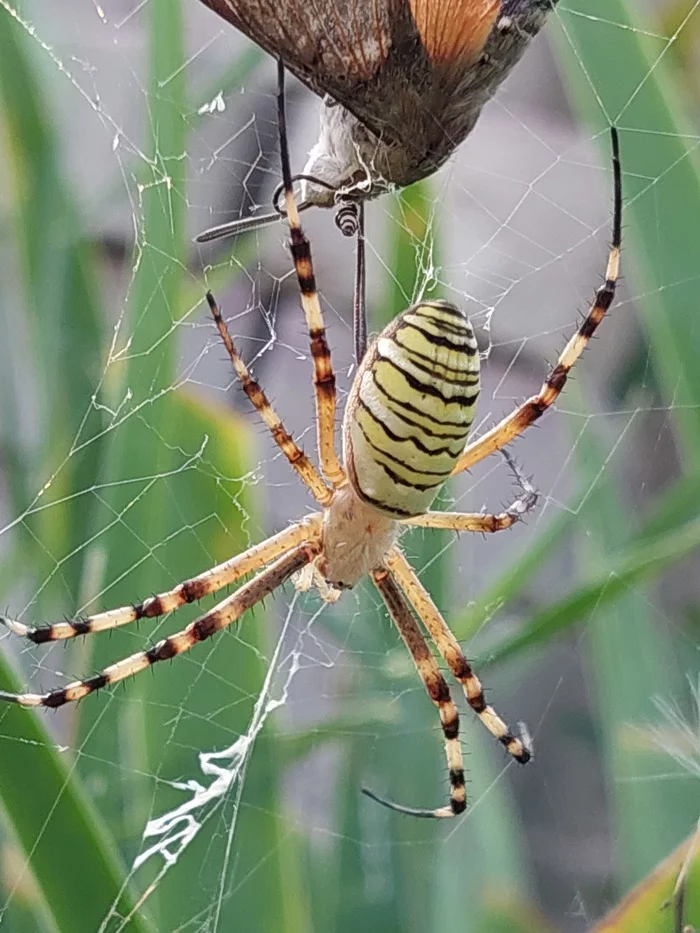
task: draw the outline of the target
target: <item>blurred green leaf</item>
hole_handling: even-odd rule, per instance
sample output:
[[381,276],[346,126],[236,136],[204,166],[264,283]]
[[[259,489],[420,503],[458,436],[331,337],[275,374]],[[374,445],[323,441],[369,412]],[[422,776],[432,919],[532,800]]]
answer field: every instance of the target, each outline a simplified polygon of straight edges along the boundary
[[[7,316],[2,330],[16,348],[23,336],[32,350],[24,361],[35,382],[41,448],[30,451],[20,446],[18,426],[27,404],[23,396],[28,370],[18,372],[10,341],[2,341],[3,462],[16,515],[22,515],[31,503],[31,493],[53,476],[53,488],[44,490],[44,510],[28,510],[21,527],[22,554],[3,555],[4,592],[30,569],[36,581],[49,580],[36,604],[59,611],[69,590],[77,591],[83,571],[84,546],[89,524],[70,492],[92,488],[101,456],[101,417],[89,402],[100,375],[103,332],[97,293],[90,268],[91,253],[82,234],[75,204],[59,170],[53,126],[32,56],[36,49],[20,21],[0,9],[0,123],[11,179],[9,206],[23,292],[22,310],[4,294],[3,311]],[[27,907],[38,925],[54,930],[94,932],[110,907],[127,916],[133,909],[123,866],[111,836],[76,777],[74,760],[45,729],[41,719],[16,707],[2,709],[2,726],[8,750],[0,770],[0,791],[8,835],[3,842],[4,887],[13,891],[8,919],[21,925]],[[16,693],[23,686],[4,659],[0,659],[2,688]],[[57,577],[54,555],[76,552],[77,559],[63,565]],[[134,919],[133,930],[150,929],[144,919]],[[60,852],[72,856],[57,872]]]
[[[19,203],[24,177],[15,185],[17,220],[27,223],[25,276],[29,288],[40,284],[48,292],[27,305],[41,312],[40,325],[52,340],[33,343],[47,417],[69,440],[60,444],[51,437],[50,456],[63,455],[49,496],[36,509],[43,525],[29,540],[57,559],[33,562],[40,583],[71,548],[65,532],[76,535],[76,558],[61,575],[66,612],[75,613],[78,598],[95,611],[165,587],[241,550],[264,535],[253,514],[248,452],[252,437],[238,418],[177,389],[179,320],[191,311],[182,294],[192,289],[184,261],[189,247],[184,232],[187,133],[183,38],[180,4],[158,0],[148,6],[150,78],[148,108],[151,160],[141,159],[138,196],[134,198],[137,238],[128,302],[104,380],[102,314],[95,293],[67,292],[65,305],[77,321],[57,320],[62,293],[51,267],[32,255],[50,234],[49,261],[60,257],[52,218],[60,217],[69,245],[81,243],[81,224],[51,154],[50,123],[34,100],[33,65],[19,57],[26,34],[18,24],[0,36],[1,117],[16,121],[10,132],[18,172],[38,165],[26,188],[33,196],[51,188],[41,207],[47,215]],[[132,913],[116,843],[129,861],[136,855],[147,819],[183,802],[182,774],[197,773],[199,751],[229,749],[245,737],[269,667],[265,614],[258,610],[241,631],[201,647],[198,659],[184,658],[176,670],[129,684],[120,696],[99,695],[79,709],[76,763],[62,764],[36,716],[14,708],[3,710],[3,722],[24,724],[22,751],[0,777],[16,836],[30,855],[40,892],[32,910],[48,928],[77,930],[96,931],[113,903],[124,917]],[[308,931],[309,918],[298,868],[297,838],[278,811],[282,763],[273,739],[247,751],[236,783],[202,819],[201,834],[127,924],[129,929],[147,929],[145,916],[155,916],[158,929],[179,927],[186,918],[211,911],[225,925],[240,915],[259,920],[258,930]],[[71,671],[80,676],[144,647],[144,638],[133,629],[65,646]],[[84,409],[111,413],[104,463],[93,461],[92,473],[78,472],[85,455],[69,447]],[[26,509],[30,494],[57,468],[49,461],[41,476],[28,475],[17,457],[15,515]],[[56,855],[77,845],[74,872],[56,873]],[[161,867],[153,857],[132,879],[143,889]],[[80,439],[91,456],[100,449],[84,418]],[[77,771],[114,835],[103,834]],[[45,591],[46,618],[60,616],[62,602]],[[191,864],[208,865],[205,884],[192,884]],[[77,710],[68,708],[60,713],[62,730],[69,734]],[[246,76],[258,55],[246,55],[238,64],[238,77]],[[236,846],[228,855],[227,827],[236,826]],[[47,805],[25,808],[29,790]],[[195,606],[177,619],[177,628],[191,619]],[[167,619],[149,623],[154,637]],[[4,667],[8,689],[19,689]],[[89,313],[100,326],[91,328],[83,319]],[[18,35],[17,48],[1,49]],[[267,892],[261,903],[258,884]]]
[[[638,576],[631,570],[630,583],[612,605],[602,601],[594,607],[587,622],[585,643],[590,655],[604,765],[609,776],[609,799],[615,827],[613,846],[620,887],[625,888],[642,877],[681,837],[695,814],[698,794],[687,780],[678,783],[682,770],[658,749],[655,754],[643,753],[621,740],[626,731],[641,727],[655,715],[654,697],[672,697],[685,687],[685,671],[675,658],[673,635],[659,620],[644,585],[643,561],[637,561]],[[621,546],[626,536],[625,517],[627,505],[613,469],[603,470],[605,454],[595,431],[587,431],[586,443],[577,445],[577,464],[583,480],[594,487],[586,535],[579,540],[579,563],[594,572]],[[645,565],[656,573],[678,559],[659,548],[656,540],[649,545],[657,544],[655,557]],[[700,521],[664,535],[672,543],[690,528],[700,529]],[[668,794],[668,785],[657,780],[660,772],[677,785],[674,794]],[[648,817],[642,822],[638,817],[643,811]]]
[[[103,578],[111,585],[101,593],[101,604],[125,605],[154,590],[158,583],[147,558],[172,530],[167,503],[167,476],[189,459],[168,444],[174,416],[171,400],[175,375],[178,303],[184,256],[185,166],[180,154],[186,149],[184,52],[180,1],[156,0],[148,5],[148,141],[143,148],[151,156],[141,164],[139,212],[136,217],[135,272],[116,344],[116,360],[110,364],[106,386],[108,408],[120,412],[120,422],[108,433],[101,485],[104,490],[93,513],[93,534],[102,552]],[[134,853],[133,829],[146,823],[152,806],[152,794],[134,775],[153,772],[159,759],[151,756],[164,737],[150,732],[153,722],[151,678],[143,677],[128,686],[132,701],[127,719],[120,702],[81,704],[78,741],[83,755],[82,774],[94,791],[102,790],[101,806],[114,829],[130,838],[129,855]],[[111,638],[88,639],[82,662],[98,669],[135,650],[133,634],[118,632]],[[115,765],[125,758],[128,768],[115,774]],[[201,438],[192,444],[196,454]]]
[[[94,933],[112,910],[114,918],[133,915],[135,901],[126,883],[125,868],[106,825],[77,777],[73,755],[58,743],[43,725],[48,713],[38,716],[19,707],[5,705],[0,712],[0,724],[5,752],[0,770],[0,785],[4,822],[11,835],[3,838],[2,879],[4,888],[10,893],[4,908],[28,905],[38,926],[42,921],[51,929],[68,933]],[[0,654],[0,689],[18,693],[24,686]],[[141,933],[154,929],[143,917],[133,916],[129,929]]]
[[[612,571],[609,586],[602,579],[574,592],[567,602],[550,608],[531,621],[524,639],[546,637],[559,623],[589,614],[588,636],[613,810],[617,868],[624,887],[640,878],[679,838],[693,815],[692,793],[668,793],[668,787],[654,782],[655,763],[626,749],[620,742],[621,727],[636,723],[649,712],[650,683],[655,694],[670,698],[682,687],[686,665],[684,644],[674,647],[674,626],[659,624],[661,616],[638,584],[657,578],[662,570],[693,553],[698,543],[698,505],[691,492],[700,454],[700,373],[695,361],[700,329],[697,312],[697,243],[700,232],[700,166],[694,133],[683,106],[685,97],[668,52],[668,39],[650,27],[645,10],[629,0],[590,0],[569,3],[561,10],[557,49],[565,68],[571,98],[585,119],[597,130],[614,122],[620,130],[625,203],[623,273],[633,275],[640,297],[636,303],[644,329],[654,381],[668,410],[683,477],[647,530],[660,532],[654,539],[631,540],[625,553],[629,505],[622,497],[623,482],[616,489],[610,465],[597,488],[588,522],[588,539],[582,546],[589,572]],[[589,477],[596,475],[601,460],[594,440],[577,445],[580,465]],[[618,315],[630,306],[621,306],[611,312]],[[591,29],[595,21],[604,21],[604,27]]]
[[[623,900],[592,928],[591,933],[674,933],[696,929],[700,926],[700,849],[696,832],[666,858],[646,877],[627,894]],[[682,875],[685,894],[682,916],[678,916],[677,900],[673,893]]]
[[[75,507],[72,491],[90,489],[98,475],[102,451],[102,416],[89,401],[101,375],[104,332],[92,268],[93,253],[81,232],[76,204],[61,174],[57,151],[57,142],[43,88],[34,75],[36,47],[21,22],[5,10],[0,10],[0,129],[11,182],[6,188],[22,293],[19,304],[5,293],[3,332],[5,338],[0,344],[2,368],[2,452],[15,514],[26,513],[21,526],[28,560],[37,580],[46,583],[35,608],[39,613],[50,605],[59,610],[68,594],[77,590],[83,573],[84,544],[89,528],[85,512]],[[38,421],[38,441],[22,446],[20,427],[28,413]],[[28,509],[37,488],[42,491],[44,505],[52,503],[51,509]],[[60,577],[55,579],[56,556],[76,553],[77,559],[62,563]],[[39,403],[31,407],[26,397],[26,381],[31,378]],[[31,351],[20,364],[17,347],[27,345]]]
[[604,563],[589,580],[578,587],[563,599],[547,606],[532,615],[520,633],[503,641],[480,660],[481,664],[499,662],[526,649],[547,641],[554,635],[577,622],[585,621],[589,614],[613,601],[637,583],[654,579],[665,569],[695,552],[700,546],[700,522],[696,521],[680,530],[675,530],[637,548],[625,550]]
[[700,374],[694,351],[700,339],[700,324],[697,314],[697,244],[700,233],[700,155],[694,143],[695,134],[683,109],[683,95],[664,54],[667,38],[654,34],[641,7],[630,0],[570,0],[558,12],[562,30],[552,30],[571,96],[583,119],[602,132],[601,141],[608,159],[607,129],[612,121],[620,130],[625,199],[624,216],[626,247],[622,263],[643,297],[638,304],[651,352],[650,361],[667,401],[673,401],[673,417],[681,456],[688,473],[692,473],[700,447],[700,423],[696,408],[700,394]]

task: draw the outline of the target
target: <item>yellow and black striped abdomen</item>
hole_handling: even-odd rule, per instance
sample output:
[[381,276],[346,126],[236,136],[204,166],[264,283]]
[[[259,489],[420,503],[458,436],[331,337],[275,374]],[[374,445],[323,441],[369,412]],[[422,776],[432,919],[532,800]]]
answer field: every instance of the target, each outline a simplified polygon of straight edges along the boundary
[[364,358],[353,383],[344,419],[343,435],[345,459],[351,483],[359,497],[383,512],[397,518],[419,515],[428,509],[462,453],[472,421],[479,390],[479,360],[478,347],[469,321],[457,307],[445,301],[429,301],[410,307],[383,330]]

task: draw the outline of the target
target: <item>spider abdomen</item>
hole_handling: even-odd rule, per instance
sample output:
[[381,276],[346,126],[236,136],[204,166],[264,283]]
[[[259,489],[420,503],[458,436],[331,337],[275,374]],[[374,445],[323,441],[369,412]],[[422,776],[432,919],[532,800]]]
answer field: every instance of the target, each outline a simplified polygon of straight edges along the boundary
[[364,358],[353,383],[345,416],[343,433],[345,461],[354,490],[361,499],[393,518],[416,516],[428,509],[462,453],[472,421],[479,390],[479,360],[478,347],[469,320],[456,306],[444,301],[425,301],[408,309],[383,330]]

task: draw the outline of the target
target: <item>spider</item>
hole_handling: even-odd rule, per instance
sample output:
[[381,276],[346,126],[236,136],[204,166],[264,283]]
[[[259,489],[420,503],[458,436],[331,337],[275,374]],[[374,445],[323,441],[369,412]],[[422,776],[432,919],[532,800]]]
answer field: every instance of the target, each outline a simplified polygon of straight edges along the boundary
[[538,392],[478,439],[465,446],[479,389],[479,352],[472,328],[463,310],[444,300],[423,300],[404,311],[380,333],[362,360],[352,384],[342,423],[343,457],[335,449],[336,384],[312,264],[310,244],[301,227],[293,191],[284,124],[284,102],[280,94],[279,112],[284,192],[290,235],[289,241],[310,340],[313,367],[320,472],[287,431],[265,393],[241,359],[212,293],[206,295],[214,320],[243,389],[294,470],[319,505],[320,510],[223,563],[142,602],[83,618],[33,627],[7,617],[1,620],[12,632],[38,644],[106,631],[145,618],[154,618],[219,591],[252,573],[256,575],[182,630],[88,678],[44,694],[0,694],[0,698],[27,707],[59,707],[184,653],[228,626],[295,575],[300,588],[314,583],[329,601],[368,575],[382,598],[438,713],[443,732],[450,787],[448,805],[428,810],[404,806],[363,788],[369,797],[398,812],[421,817],[455,817],[467,808],[458,714],[448,686],[418,622],[423,625],[476,715],[513,758],[524,764],[532,757],[526,741],[513,733],[485,699],[481,684],[449,627],[398,544],[402,532],[410,526],[462,532],[497,532],[512,526],[536,504],[537,494],[506,454],[522,489],[522,496],[500,514],[437,512],[429,508],[445,481],[503,448],[543,415],[557,399],[571,370],[613,302],[618,275],[621,240],[622,185],[617,131],[612,129],[614,192],[613,234],[604,283],[598,288],[592,306]]

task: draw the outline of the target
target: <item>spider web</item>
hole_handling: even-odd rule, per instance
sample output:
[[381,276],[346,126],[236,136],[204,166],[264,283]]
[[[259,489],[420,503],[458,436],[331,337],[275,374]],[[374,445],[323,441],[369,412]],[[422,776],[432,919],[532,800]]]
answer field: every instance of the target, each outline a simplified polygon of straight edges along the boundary
[[[622,606],[598,595],[573,626],[485,672],[489,698],[509,722],[525,721],[535,743],[536,763],[516,774],[460,704],[471,801],[468,817],[448,826],[399,821],[358,797],[363,783],[413,806],[435,806],[447,796],[436,715],[369,587],[359,587],[331,608],[288,587],[212,642],[111,692],[41,719],[48,734],[22,735],[0,709],[0,736],[9,782],[22,779],[28,805],[43,792],[22,755],[54,751],[66,766],[39,829],[22,831],[8,794],[2,922],[10,929],[54,929],[38,862],[42,845],[61,841],[50,817],[78,780],[97,836],[120,850],[124,886],[73,929],[189,931],[295,929],[487,929],[484,910],[508,917],[541,909],[557,930],[583,930],[693,827],[696,816],[690,768],[667,752],[691,718],[698,644],[684,618],[697,618],[695,588],[679,569],[658,588],[624,585]],[[313,509],[307,496],[241,396],[201,298],[213,288],[237,343],[294,435],[314,451],[313,405],[308,344],[281,225],[207,250],[191,246],[194,233],[236,215],[265,210],[278,179],[273,64],[192,0],[184,6],[186,49],[169,47],[159,0],[75,0],[57,7],[0,0],[3,28],[11,21],[43,101],[14,106],[44,129],[31,151],[43,156],[17,168],[7,156],[0,263],[4,279],[0,488],[0,604],[25,623],[73,617],[140,600],[237,553]],[[646,124],[637,105],[672,55],[680,87],[697,93],[698,4],[650,4],[648,29],[590,15],[563,0],[547,34],[571,56],[574,91],[597,103],[599,130],[573,120],[547,41],[538,40],[449,166],[418,193],[381,199],[368,207],[368,290],[373,329],[420,294],[438,293],[468,306],[485,357],[477,432],[537,390],[602,278],[610,235],[611,182],[605,120],[621,128],[627,201],[635,223],[656,231],[659,251],[668,232],[662,186],[685,161],[675,149],[651,171],[629,153],[648,138],[697,147],[697,130],[669,130],[650,108]],[[697,287],[697,269],[669,259],[659,280],[644,263],[643,237],[630,228],[619,300],[555,410],[515,446],[515,455],[540,492],[540,504],[525,526],[491,538],[420,533],[407,538],[407,552],[471,656],[487,662],[545,611],[597,574],[618,578],[635,536],[670,485],[692,502],[691,440],[700,397],[683,371],[674,376],[655,356],[664,346],[663,309]],[[24,689],[48,689],[86,675],[185,626],[202,606],[78,643],[31,650],[7,635],[2,646]],[[352,377],[352,252],[326,211],[304,214],[322,295],[342,409]],[[625,59],[628,43],[644,37],[650,51],[646,69],[619,92],[614,111],[573,33],[581,27]],[[442,494],[442,508],[497,511],[516,494],[503,464],[493,457]],[[292,164],[300,168],[316,133],[318,102],[289,82]],[[662,837],[661,851],[626,860],[645,821],[671,795],[675,802],[644,835]],[[624,815],[626,793],[645,818],[610,825],[611,798]],[[8,119],[3,147],[16,159],[23,133]],[[639,768],[624,757],[641,746],[646,758]],[[675,711],[667,731],[658,708]]]

